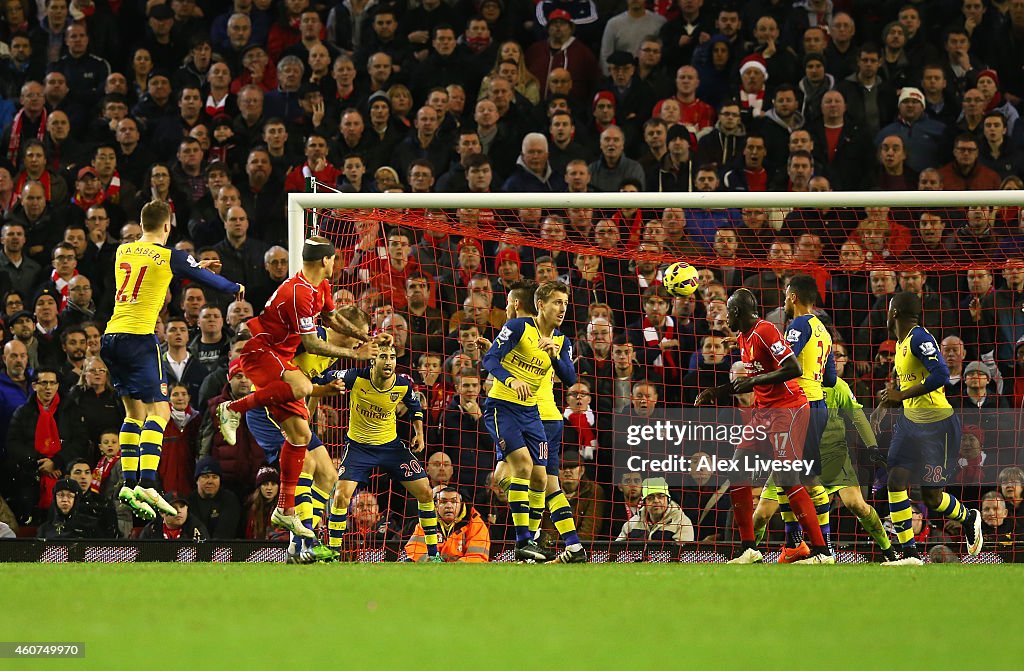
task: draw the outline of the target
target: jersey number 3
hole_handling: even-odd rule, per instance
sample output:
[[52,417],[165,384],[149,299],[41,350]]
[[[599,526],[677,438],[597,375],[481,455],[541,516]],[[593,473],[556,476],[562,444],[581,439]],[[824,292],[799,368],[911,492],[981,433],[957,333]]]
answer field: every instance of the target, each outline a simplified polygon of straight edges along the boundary
[[116,301],[120,303],[130,302],[135,303],[138,297],[144,277],[149,266],[142,266],[134,283],[130,296],[125,291],[128,286],[131,282],[134,268],[130,263],[122,262],[118,267],[126,273],[124,279],[120,286],[116,295]]

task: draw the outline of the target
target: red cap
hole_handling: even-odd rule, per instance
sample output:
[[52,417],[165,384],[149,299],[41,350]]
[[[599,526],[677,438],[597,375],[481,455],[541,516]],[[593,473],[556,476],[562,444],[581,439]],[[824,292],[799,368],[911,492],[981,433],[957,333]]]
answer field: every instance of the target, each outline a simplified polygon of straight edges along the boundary
[[473,238],[468,237],[464,237],[458,244],[458,250],[467,245],[471,245],[475,247],[479,253],[482,258],[483,254],[484,254],[483,249],[481,242]]
[[989,68],[990,69],[985,69],[979,72],[975,81],[976,81],[982,77],[988,77],[992,79],[996,85],[997,89],[1000,87],[1000,79],[998,74],[996,70]]
[[511,248],[506,248],[499,251],[496,255],[495,259],[496,267],[500,267],[503,262],[511,260],[518,266],[521,266],[521,261],[520,256],[516,250]]
[[565,10],[561,9],[557,9],[548,14],[547,20],[549,24],[554,21],[558,20],[562,20],[574,25],[574,22],[570,14]]
[[237,373],[242,372],[242,366],[240,360],[240,358],[236,357],[230,361],[228,371],[228,378],[229,380],[234,377]]
[[896,340],[888,339],[879,345],[878,353],[880,354],[883,353],[896,354]]
[[605,90],[597,92],[594,97],[592,103],[592,107],[596,108],[597,103],[602,100],[608,101],[613,105],[617,105],[616,96],[610,91]]
[[96,170],[91,166],[84,166],[78,171],[77,175],[77,179],[81,180],[84,176],[89,175],[96,177],[98,176]]

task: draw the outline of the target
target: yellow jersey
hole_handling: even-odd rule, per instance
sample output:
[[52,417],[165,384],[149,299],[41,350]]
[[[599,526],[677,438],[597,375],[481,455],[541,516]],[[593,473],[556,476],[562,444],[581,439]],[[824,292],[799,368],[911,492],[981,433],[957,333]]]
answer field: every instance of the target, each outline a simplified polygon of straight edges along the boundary
[[[546,378],[550,385],[552,368],[565,385],[573,385],[576,381],[576,373],[572,361],[572,345],[568,339],[555,328],[551,337],[557,347],[558,355],[553,358],[537,346],[541,336],[533,317],[511,319],[505,324],[488,351],[483,357],[482,364],[485,370],[495,378],[488,397],[525,406],[537,406],[541,387]],[[513,377],[527,384],[531,392],[531,397],[522,402],[507,383]]]
[[536,395],[539,414],[542,421],[564,421],[563,413],[560,411],[554,397],[554,378],[555,374],[553,370],[542,381]]
[[168,288],[174,276],[185,277],[222,292],[237,293],[240,289],[239,285],[200,267],[191,255],[153,242],[138,241],[119,245],[115,255],[115,285],[114,310],[105,330],[107,334],[119,333],[124,334],[152,335],[164,304]]
[[906,419],[917,423],[929,423],[943,420],[953,415],[953,409],[945,395],[945,385],[949,379],[949,370],[935,339],[923,326],[916,325],[904,339],[897,343],[895,365],[900,391],[906,390],[920,383],[924,384],[929,391],[923,395],[903,400]]
[[816,315],[802,315],[793,319],[786,333],[786,339],[797,358],[803,374],[797,380],[809,402],[826,399],[823,387],[835,386],[837,377],[834,356],[832,352],[832,339],[826,327]]
[[[320,377],[332,366],[339,360],[337,358],[307,353],[301,345],[295,356],[292,360],[292,363],[297,366],[302,373],[315,382]],[[317,326],[317,334],[320,339],[326,341],[327,337],[326,331],[323,326]]]
[[370,378],[370,367],[359,369],[342,370],[337,377],[345,382],[349,403],[349,418],[347,436],[350,440],[369,445],[383,445],[397,440],[397,406],[402,402],[408,409],[407,417],[410,421],[423,420],[424,414],[410,378],[400,374],[396,376],[391,386],[385,389],[376,389]]

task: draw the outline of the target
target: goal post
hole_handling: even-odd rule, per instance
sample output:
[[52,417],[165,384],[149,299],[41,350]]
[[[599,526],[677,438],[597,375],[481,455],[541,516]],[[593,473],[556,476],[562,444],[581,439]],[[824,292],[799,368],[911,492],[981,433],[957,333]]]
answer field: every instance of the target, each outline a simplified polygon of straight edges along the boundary
[[[727,470],[696,474],[674,457],[730,459],[737,442],[707,427],[748,425],[742,399],[729,399],[715,408],[693,408],[698,390],[729,382],[743,365],[726,313],[726,298],[742,286],[754,292],[761,316],[790,338],[784,293],[792,276],[807,274],[817,282],[820,320],[832,339],[842,376],[869,416],[892,377],[897,346],[887,326],[888,299],[902,291],[917,293],[922,303],[922,319],[951,371],[945,392],[962,426],[960,444],[949,445],[948,469],[937,476],[969,506],[977,507],[1008,478],[1024,479],[1024,420],[1024,190],[974,191],[759,193],[293,193],[288,196],[289,254],[292,273],[300,269],[303,240],[315,230],[333,241],[339,252],[334,289],[339,300],[354,302],[370,316],[371,329],[406,338],[398,368],[411,375],[425,405],[428,435],[424,461],[442,451],[467,498],[494,513],[494,495],[485,478],[494,466],[494,444],[472,401],[461,406],[463,378],[488,384],[473,337],[495,338],[502,329],[507,289],[516,278],[563,280],[571,289],[562,331],[570,341],[583,386],[572,390],[555,381],[555,402],[564,419],[563,453],[571,454],[588,484],[585,493],[571,499],[593,549],[612,548],[619,536],[645,532],[644,524],[627,524],[645,509],[632,497],[665,483],[685,531],[686,561],[720,561],[736,538],[729,505]],[[892,414],[869,440],[852,415],[832,427],[831,442],[850,449],[854,488],[886,518],[885,474],[865,447],[873,439],[884,454],[896,426]],[[855,549],[848,562],[871,555],[872,542],[853,514],[835,501],[833,522],[838,542]],[[633,419],[644,411],[644,394],[650,394],[662,420],[694,429],[676,442],[643,437]],[[340,457],[345,416],[343,399],[323,399],[318,431],[332,453]],[[662,271],[674,261],[687,261],[698,270],[699,288],[692,298],[665,295]],[[369,485],[384,511],[414,524],[415,510],[399,488],[377,482]],[[436,356],[442,371],[425,383],[419,379],[431,356]],[[777,515],[767,538],[778,547]],[[426,285],[425,294],[414,299],[416,281]]]

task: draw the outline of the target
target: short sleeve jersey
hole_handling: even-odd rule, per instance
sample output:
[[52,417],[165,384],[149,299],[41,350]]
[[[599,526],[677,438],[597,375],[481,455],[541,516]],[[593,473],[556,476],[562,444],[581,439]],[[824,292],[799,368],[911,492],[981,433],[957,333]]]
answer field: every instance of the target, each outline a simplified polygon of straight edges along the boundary
[[[760,319],[749,332],[739,334],[738,342],[748,377],[771,372],[779,369],[785,360],[794,355],[792,350],[773,323]],[[788,408],[801,407],[807,403],[807,399],[797,380],[792,379],[785,382],[772,385],[759,385],[754,388],[754,408]]]
[[261,314],[249,320],[248,325],[254,339],[265,348],[278,354],[282,360],[289,361],[293,359],[301,343],[301,336],[308,334],[316,335],[319,318],[323,312],[331,312],[335,309],[329,281],[325,279],[317,286],[313,286],[300,272],[284,281],[270,298]]

